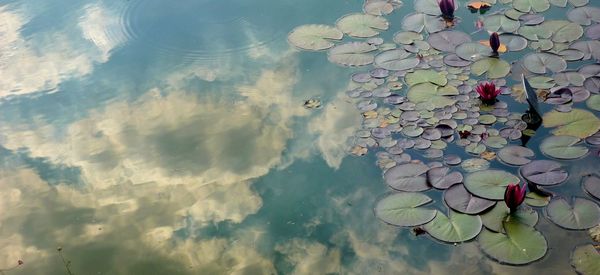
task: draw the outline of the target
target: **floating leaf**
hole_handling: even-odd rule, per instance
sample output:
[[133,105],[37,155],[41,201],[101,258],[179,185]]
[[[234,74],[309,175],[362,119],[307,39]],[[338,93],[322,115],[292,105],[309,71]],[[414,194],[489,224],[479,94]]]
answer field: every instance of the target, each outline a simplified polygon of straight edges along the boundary
[[513,0],[513,7],[518,10],[522,12],[528,12],[532,11],[537,12],[543,12],[549,9],[550,8],[550,4],[548,0]]
[[586,101],[586,105],[591,109],[596,111],[600,111],[600,95],[593,95]]
[[446,167],[438,167],[436,168],[431,168],[427,173],[427,180],[429,184],[438,189],[446,189],[451,186],[458,183],[462,182],[463,178],[462,174],[459,172],[453,172],[449,173],[450,168]]
[[432,202],[431,198],[423,194],[417,193],[407,193],[403,192],[389,195],[378,202],[375,208],[375,214],[378,218],[387,223],[398,226],[415,226],[424,224],[432,220],[436,215],[437,211],[419,207]]
[[437,0],[418,0],[420,1],[415,1],[414,6],[415,11],[423,13],[430,15],[435,15],[433,16],[441,15],[441,11]]
[[478,171],[470,174],[465,177],[464,184],[467,190],[473,194],[483,198],[494,200],[503,200],[505,189],[508,184],[514,184],[519,182],[519,178],[507,172],[500,170],[486,170],[484,171]]
[[570,10],[567,14],[567,18],[571,21],[578,24],[583,25],[590,25],[594,22],[600,22],[600,8],[594,7],[580,7]]
[[408,164],[398,165],[388,170],[384,174],[384,179],[388,185],[392,188],[396,190],[403,191],[422,191],[427,190],[430,188],[424,175],[430,168],[426,165],[418,163],[406,163]]
[[433,237],[441,241],[453,243],[465,242],[474,238],[478,235],[482,227],[482,222],[479,216],[474,216],[450,211],[449,217],[447,217],[442,213],[438,212],[435,218],[428,223],[424,225],[424,229]]
[[510,51],[520,51],[526,48],[528,43],[526,39],[523,37],[519,35],[509,34],[504,34],[500,35],[500,40],[502,44],[506,45],[507,49]]
[[536,160],[532,162],[523,166],[520,170],[520,174],[527,180],[538,185],[547,186],[559,184],[565,181],[568,177],[567,171],[563,169],[561,164],[557,162],[549,160]]
[[406,70],[415,67],[420,61],[416,58],[408,58],[411,54],[404,50],[400,49],[396,49],[383,52],[377,55],[374,60],[376,66],[389,70]]
[[525,264],[535,261],[543,257],[547,251],[547,242],[542,234],[531,227],[516,223],[505,223],[504,228],[507,234],[497,233],[487,230],[482,231],[478,240],[481,250],[490,257],[502,263],[518,265]]
[[443,31],[435,33],[430,35],[428,39],[429,44],[435,49],[441,51],[450,52],[454,52],[457,46],[466,43],[471,42],[471,39],[469,35],[463,32],[459,31],[455,31],[451,30],[452,31]]
[[322,50],[330,48],[335,45],[331,40],[339,40],[343,38],[343,33],[336,28],[330,26],[324,25],[304,25],[296,28],[288,35],[288,41],[293,45],[299,48],[307,50]]
[[490,165],[488,161],[484,159],[478,158],[471,158],[473,159],[468,159],[462,162],[461,166],[465,171],[470,172],[480,171],[489,168]]
[[423,40],[423,36],[420,33],[409,31],[405,32],[399,32],[394,35],[394,42],[395,42],[399,44],[411,44],[417,41]]
[[579,230],[588,229],[596,225],[600,222],[600,209],[597,204],[589,200],[581,198],[573,198],[573,203],[571,204],[562,198],[552,199],[546,209],[547,215],[550,220],[559,226],[568,229]]
[[579,274],[600,274],[600,254],[593,245],[589,244],[586,245],[578,246],[573,252],[571,256],[571,265],[576,269]]
[[595,24],[591,26],[586,28],[584,32],[586,37],[593,40],[597,40],[600,39],[600,24]]
[[567,61],[574,61],[581,60],[583,57],[584,59],[584,53],[578,50],[572,49],[568,49],[558,52],[558,53],[561,57]]
[[524,65],[529,71],[540,74],[544,74],[549,70],[553,72],[559,72],[564,71],[567,67],[566,62],[560,56],[552,54],[546,53],[532,53],[525,56],[524,61]]
[[540,150],[545,154],[553,158],[560,159],[576,159],[584,156],[588,153],[589,149],[583,146],[574,146],[582,140],[578,137],[570,136],[550,136],[543,140],[540,146]]
[[471,66],[471,72],[476,75],[480,76],[485,73],[487,73],[487,77],[491,79],[501,78],[506,76],[510,70],[510,64],[502,59],[496,58],[485,58],[475,62]]
[[332,48],[328,52],[328,60],[331,62],[342,65],[351,66],[361,66],[371,64],[374,60],[374,56],[369,53],[377,49],[376,46],[363,42],[352,42],[348,43],[342,44]]
[[553,32],[552,41],[555,42],[572,42],[580,38],[583,34],[583,28],[579,25],[571,22],[565,21],[559,21],[565,23]]
[[591,41],[580,41],[576,42],[571,45],[570,46],[571,49],[575,49],[581,51],[584,55],[584,60],[590,59],[591,58],[600,59],[600,41],[597,41],[593,40]]
[[569,71],[567,72],[557,73],[553,75],[553,79],[554,79],[556,84],[560,86],[583,86],[585,79],[585,77],[581,74],[577,72]]
[[525,226],[532,227],[536,225],[538,221],[539,217],[537,212],[529,208],[525,207],[521,207],[517,209],[515,213],[510,213],[510,209],[506,205],[504,202],[498,202],[491,210],[481,215],[482,221],[485,227],[495,232],[504,233],[503,223],[508,222],[513,223],[517,223],[521,224]]
[[430,33],[434,33],[442,30],[446,28],[446,23],[440,17],[436,16],[429,15],[421,13],[413,13],[408,15],[404,19],[402,23],[402,27],[404,30],[417,32],[418,33],[422,32],[424,28]]
[[600,177],[596,175],[590,175],[584,177],[582,183],[584,189],[592,196],[598,200],[600,200]]
[[449,207],[456,211],[467,214],[477,214],[483,212],[488,209],[495,205],[496,202],[474,196],[466,190],[462,184],[456,184],[448,188],[444,193],[444,200]]
[[534,152],[530,149],[522,146],[509,146],[501,149],[497,154],[499,159],[503,162],[512,165],[524,165],[531,162],[531,158],[535,156]]
[[528,192],[526,195],[525,202],[527,205],[535,207],[542,207],[547,206],[549,202],[551,198],[552,197],[548,196],[542,195],[535,192]]
[[513,33],[518,30],[520,26],[520,22],[516,20],[511,19],[502,14],[498,14],[494,15],[488,16],[484,18],[484,26],[487,31],[492,32],[502,32]]
[[480,59],[484,57],[491,56],[492,52],[491,48],[480,44],[481,43],[465,43],[456,47],[456,55],[465,60],[471,61],[475,61]]
[[594,134],[600,129],[600,120],[592,113],[588,111],[580,109],[574,109],[571,111],[566,113],[555,111],[551,111],[543,115],[543,125],[548,128],[559,127],[553,131],[553,135],[562,135],[573,136],[581,138],[585,138]]
[[337,28],[350,36],[363,38],[378,35],[380,31],[388,29],[389,25],[388,21],[385,18],[368,14],[355,13],[346,15],[339,19],[336,24]]
[[405,82],[410,86],[412,86],[421,83],[426,83],[430,82],[439,86],[443,86],[447,84],[446,76],[434,70],[415,70],[415,72],[407,73],[405,77]]
[[394,9],[394,6],[386,1],[368,1],[363,5],[363,10],[368,14],[379,16],[386,15],[392,13]]
[[447,89],[441,88],[431,83],[421,83],[415,85],[411,87],[407,93],[407,96],[410,101],[416,103],[424,103],[432,105],[435,108],[441,108],[452,105],[457,101],[445,95],[454,95],[458,94],[457,88],[451,89]]

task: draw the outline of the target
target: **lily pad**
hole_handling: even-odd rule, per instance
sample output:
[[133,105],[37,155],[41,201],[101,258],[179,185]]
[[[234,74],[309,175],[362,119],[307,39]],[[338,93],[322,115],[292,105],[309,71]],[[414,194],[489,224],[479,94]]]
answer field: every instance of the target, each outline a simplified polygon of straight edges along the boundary
[[438,168],[433,168],[427,171],[427,180],[429,184],[438,189],[446,189],[451,186],[458,183],[462,182],[463,178],[462,174],[456,171],[449,173],[451,168],[445,167],[436,167]]
[[504,233],[503,223],[507,222],[510,223],[516,223],[521,224],[525,226],[532,227],[536,225],[539,219],[538,214],[535,210],[527,207],[521,207],[517,209],[514,213],[510,213],[509,209],[504,202],[498,202],[491,210],[481,215],[482,221],[485,227],[495,232]]
[[531,158],[535,156],[534,152],[530,149],[526,147],[520,146],[516,146],[512,145],[514,146],[509,146],[505,147],[498,151],[497,155],[500,160],[505,163],[511,165],[515,165],[519,166],[527,164],[531,162]]
[[550,136],[543,140],[540,146],[540,150],[545,154],[553,158],[566,160],[573,159],[577,159],[582,157],[586,155],[589,151],[588,147],[575,145],[582,141],[580,138],[572,136]]
[[549,70],[553,72],[559,72],[564,71],[567,67],[567,65],[563,58],[557,55],[546,53],[532,53],[525,56],[524,61],[524,65],[529,71],[540,74],[544,74]]
[[387,15],[393,12],[394,8],[394,6],[390,3],[386,1],[366,1],[363,7],[363,9],[365,13],[377,16]]
[[412,86],[421,83],[426,83],[430,82],[439,86],[443,86],[447,84],[447,80],[446,76],[434,70],[417,70],[411,73],[407,73],[405,77],[405,81],[408,85]]
[[424,224],[432,220],[438,211],[420,207],[431,202],[431,198],[421,193],[408,193],[402,192],[392,194],[380,200],[375,207],[374,213],[378,218],[387,223],[398,226],[415,226]]
[[596,111],[600,111],[600,95],[593,95],[589,97],[590,98],[586,101],[586,105],[591,109]]
[[376,66],[389,70],[406,70],[415,67],[420,61],[416,58],[412,57],[408,58],[411,54],[403,49],[396,49],[383,52],[377,55],[374,60]]
[[466,43],[471,42],[471,37],[467,34],[463,32],[451,30],[452,31],[443,31],[435,33],[430,35],[428,39],[429,44],[435,49],[446,52],[454,52],[457,46]]
[[426,29],[430,33],[434,33],[442,30],[446,28],[446,24],[441,18],[437,16],[429,15],[422,13],[414,13],[407,15],[404,19],[402,23],[402,29],[409,31],[413,31],[419,33]]
[[357,37],[362,38],[371,37],[379,34],[380,31],[388,29],[389,25],[388,21],[385,18],[368,14],[356,13],[352,13],[344,16],[337,21],[336,25],[338,29],[352,37]]
[[561,43],[564,42],[572,42],[582,37],[583,33],[583,28],[579,25],[571,22],[565,21],[556,21],[563,23],[559,27],[554,30],[552,37],[552,41]]
[[449,217],[447,217],[442,213],[438,212],[435,218],[428,223],[424,225],[424,229],[433,237],[441,241],[452,243],[464,242],[475,238],[481,230],[482,226],[482,222],[479,216],[474,216],[450,211]]
[[536,192],[528,192],[526,195],[525,201],[524,201],[527,205],[535,207],[542,207],[546,206],[550,202],[551,196],[547,196],[540,194]]
[[592,58],[596,59],[600,59],[600,41],[592,40],[590,41],[579,41],[575,42],[571,45],[570,46],[571,49],[575,49],[581,51],[584,55],[583,59],[586,60]]
[[505,223],[504,228],[507,234],[497,233],[487,230],[482,231],[478,240],[481,249],[485,254],[501,263],[520,265],[529,263],[537,260],[543,257],[547,251],[547,242],[543,235],[531,227],[516,223]]
[[531,11],[539,13],[547,10],[550,8],[550,4],[548,0],[513,0],[513,7],[517,10],[521,11],[522,12],[529,12]]
[[509,73],[510,69],[510,64],[502,59],[496,58],[485,58],[475,62],[471,66],[471,72],[475,75],[480,76],[487,72],[487,78],[493,79],[505,77]]
[[473,158],[462,161],[461,168],[468,172],[472,172],[481,171],[486,169],[489,168],[490,164],[487,160],[480,158]]
[[408,163],[406,164],[398,165],[388,170],[384,174],[384,179],[387,184],[393,189],[401,191],[407,191],[411,192],[420,191],[424,191],[430,189],[429,185],[427,184],[427,180],[424,175],[430,168],[426,165],[418,163]]
[[491,48],[483,45],[479,43],[465,43],[456,47],[456,55],[465,60],[470,61],[475,61],[480,59],[484,57],[491,56],[492,52]]
[[510,184],[514,184],[519,182],[519,178],[505,171],[492,169],[492,170],[479,171],[471,173],[465,177],[464,184],[467,190],[474,195],[491,200],[502,200],[504,197],[505,188]]
[[457,101],[445,95],[458,95],[458,90],[450,88],[439,87],[431,83],[421,83],[415,85],[411,87],[407,93],[407,96],[410,101],[418,104],[423,103],[429,104],[435,108],[441,108],[452,105]]
[[583,25],[590,25],[594,22],[600,22],[600,8],[587,6],[585,7],[581,7],[575,8],[571,10],[567,13],[567,18],[571,21],[578,24]]
[[520,21],[511,19],[502,14],[497,14],[495,15],[488,16],[483,19],[485,29],[490,32],[500,32],[513,33],[518,30],[520,26]]
[[305,50],[315,50],[315,51],[328,49],[336,45],[330,40],[341,40],[344,34],[335,27],[324,25],[304,25],[296,28],[288,35],[288,40],[292,45]]
[[523,166],[520,170],[520,174],[527,180],[538,185],[546,186],[555,185],[562,183],[568,178],[568,172],[564,169],[563,169],[561,164],[557,162],[549,160],[536,160],[532,162]]
[[495,205],[496,202],[478,197],[473,195],[466,190],[462,184],[456,184],[448,188],[444,193],[444,200],[449,207],[456,211],[467,214],[477,214],[483,212],[488,209]]
[[574,109],[566,113],[555,111],[551,111],[543,115],[543,126],[549,128],[558,127],[551,132],[555,135],[562,135],[573,136],[581,138],[585,138],[592,135],[600,130],[600,120],[592,113],[588,111],[580,109]]
[[588,193],[595,198],[595,199],[600,200],[600,177],[596,175],[590,175],[584,177],[582,183],[583,187],[587,193]]
[[404,45],[412,44],[416,41],[420,41],[424,39],[423,38],[422,34],[415,32],[409,31],[405,31],[407,32],[399,32],[394,35],[394,42],[398,43],[399,44],[406,44]]
[[528,43],[527,39],[519,35],[511,34],[504,34],[500,35],[500,40],[502,44],[506,45],[508,51],[520,51],[526,48]]
[[572,252],[571,259],[571,265],[576,269],[579,274],[600,274],[600,254],[593,245],[589,244],[585,245],[579,246]]
[[592,201],[581,198],[573,198],[572,205],[565,198],[556,198],[551,201],[547,207],[546,210],[547,215],[550,220],[559,226],[567,229],[578,230],[588,229],[597,225],[600,221],[600,207]]
[[436,16],[441,14],[441,11],[437,0],[418,0],[420,1],[415,1],[414,8],[416,11],[427,14]]
[[341,65],[352,66],[361,66],[371,64],[374,60],[374,56],[369,52],[371,52],[377,49],[376,46],[369,44],[365,42],[352,42],[339,45],[330,49],[328,53],[328,61]]

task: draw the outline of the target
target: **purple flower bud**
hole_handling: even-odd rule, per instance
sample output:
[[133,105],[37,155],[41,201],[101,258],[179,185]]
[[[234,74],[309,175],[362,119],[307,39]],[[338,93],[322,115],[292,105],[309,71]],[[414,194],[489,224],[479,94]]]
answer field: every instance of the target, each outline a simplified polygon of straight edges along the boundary
[[438,4],[440,8],[441,14],[442,12],[442,17],[447,20],[453,20],[454,18],[455,4],[454,0],[439,0]]
[[498,54],[498,50],[500,46],[500,41],[498,33],[495,32],[491,34],[489,40],[490,46],[494,53],[494,54]]
[[515,212],[518,206],[523,203],[526,195],[526,190],[525,186],[521,187],[518,183],[516,184],[509,184],[506,188],[504,196],[504,200],[511,213]]

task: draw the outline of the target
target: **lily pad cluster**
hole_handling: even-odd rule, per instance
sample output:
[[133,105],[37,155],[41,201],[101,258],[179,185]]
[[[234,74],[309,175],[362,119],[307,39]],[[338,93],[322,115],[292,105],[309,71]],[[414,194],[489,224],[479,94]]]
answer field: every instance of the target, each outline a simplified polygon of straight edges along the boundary
[[[390,192],[376,203],[375,215],[385,223],[402,227],[417,227],[436,240],[451,243],[476,241],[484,254],[501,263],[516,265],[528,264],[543,257],[548,249],[548,242],[536,226],[540,215],[544,215],[557,226],[569,230],[586,230],[600,223],[600,176],[587,176],[581,181],[586,197],[555,194],[544,190],[566,182],[571,177],[564,162],[588,157],[597,162],[598,158],[589,154],[600,146],[600,63],[600,9],[592,6],[585,0],[527,0],[485,1],[486,10],[469,18],[454,18],[450,23],[435,0],[416,0],[413,11],[408,11],[396,30],[384,16],[404,9],[399,0],[369,0],[364,3],[363,12],[344,15],[333,25],[304,25],[293,30],[288,37],[289,43],[303,50],[326,51],[328,60],[338,65],[360,68],[352,76],[346,94],[363,116],[361,126],[352,139],[350,153],[361,156],[376,150],[377,161]],[[467,23],[469,19],[477,20],[484,30],[499,33],[500,45],[495,53],[486,41],[475,41],[473,35],[459,30],[456,25]],[[597,270],[598,252],[587,245],[575,249],[571,262],[576,270]],[[524,205],[512,212],[502,200],[508,185],[520,182],[529,186]],[[527,109],[527,94],[520,83],[522,74],[533,88],[541,106],[540,124],[531,120],[532,114],[512,111]],[[500,88],[501,95],[495,100],[482,101],[474,90],[484,80]],[[540,126],[550,130],[552,135],[542,138],[538,148],[530,148],[526,145]],[[566,8],[566,18],[546,20],[542,13],[552,8]],[[429,190],[442,192],[442,204],[423,192]],[[446,148],[462,148],[464,155],[446,154]],[[392,42],[378,36],[383,32],[393,32]],[[520,52],[517,59],[510,52]]]

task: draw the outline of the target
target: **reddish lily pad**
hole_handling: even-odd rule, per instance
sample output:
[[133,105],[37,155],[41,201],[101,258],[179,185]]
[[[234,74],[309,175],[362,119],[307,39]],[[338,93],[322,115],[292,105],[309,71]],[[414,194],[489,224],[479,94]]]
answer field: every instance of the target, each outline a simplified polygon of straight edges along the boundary
[[520,173],[523,177],[529,181],[538,185],[546,186],[555,185],[562,183],[568,178],[568,172],[562,168],[561,164],[555,161],[547,160],[536,160],[525,165],[520,169]]
[[480,198],[469,193],[462,184],[456,184],[448,188],[444,193],[444,200],[449,207],[456,211],[467,214],[477,214],[483,212],[488,209],[494,206],[496,202],[491,200]]

